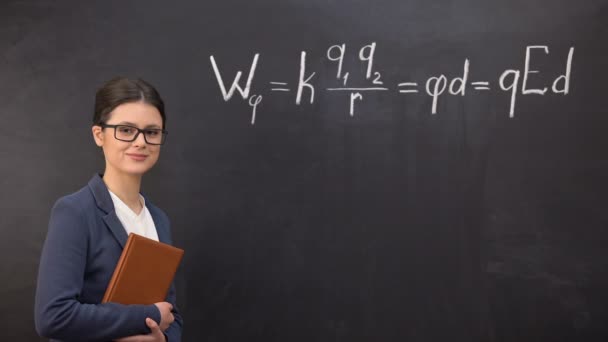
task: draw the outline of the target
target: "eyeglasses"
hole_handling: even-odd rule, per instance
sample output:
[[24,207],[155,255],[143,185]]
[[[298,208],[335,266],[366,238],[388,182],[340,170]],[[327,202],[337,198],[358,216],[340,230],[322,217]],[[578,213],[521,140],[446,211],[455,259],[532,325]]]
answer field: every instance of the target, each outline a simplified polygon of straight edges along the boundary
[[144,139],[148,144],[153,145],[162,145],[165,141],[168,131],[160,129],[149,128],[147,129],[139,129],[139,128],[127,125],[113,125],[102,123],[98,125],[104,128],[114,128],[114,135],[115,139],[122,141],[129,142],[136,140],[140,133],[143,133]]

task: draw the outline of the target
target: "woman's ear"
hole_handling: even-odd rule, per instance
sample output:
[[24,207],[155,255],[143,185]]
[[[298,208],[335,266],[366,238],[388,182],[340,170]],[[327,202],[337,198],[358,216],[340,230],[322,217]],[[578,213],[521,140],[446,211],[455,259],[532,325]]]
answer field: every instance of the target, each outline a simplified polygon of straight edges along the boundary
[[101,126],[95,125],[92,126],[92,131],[93,137],[97,146],[101,147],[103,146],[104,138],[103,130],[102,130]]

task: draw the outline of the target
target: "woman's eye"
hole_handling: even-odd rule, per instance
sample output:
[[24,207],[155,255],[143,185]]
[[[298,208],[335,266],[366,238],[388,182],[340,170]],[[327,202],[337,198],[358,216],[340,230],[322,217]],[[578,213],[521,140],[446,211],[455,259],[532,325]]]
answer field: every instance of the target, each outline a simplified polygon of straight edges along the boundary
[[120,130],[120,132],[127,134],[132,134],[134,131],[134,129],[130,127],[121,127]]
[[157,130],[148,130],[144,133],[147,135],[152,137],[156,136],[161,133]]

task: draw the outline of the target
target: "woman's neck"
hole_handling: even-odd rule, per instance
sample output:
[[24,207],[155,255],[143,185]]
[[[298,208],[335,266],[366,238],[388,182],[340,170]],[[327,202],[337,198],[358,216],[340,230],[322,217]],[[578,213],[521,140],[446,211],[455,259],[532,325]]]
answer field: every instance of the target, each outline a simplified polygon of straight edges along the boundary
[[139,213],[142,208],[139,196],[142,176],[138,175],[125,174],[116,172],[114,169],[106,167],[103,177],[104,182],[110,191],[116,195],[128,206],[136,213]]

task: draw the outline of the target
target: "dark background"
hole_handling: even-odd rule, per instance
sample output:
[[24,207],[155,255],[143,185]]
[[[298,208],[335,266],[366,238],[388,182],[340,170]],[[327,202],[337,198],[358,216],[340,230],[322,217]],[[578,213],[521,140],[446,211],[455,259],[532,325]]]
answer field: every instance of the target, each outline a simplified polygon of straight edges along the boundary
[[[144,178],[143,191],[171,217],[175,245],[187,250],[176,281],[187,341],[608,341],[608,210],[606,81],[608,74],[608,1],[396,1],[239,1],[216,2],[106,1],[3,1],[0,5],[0,252],[0,340],[35,341],[33,306],[38,262],[53,201],[84,186],[94,173],[103,171],[103,159],[90,134],[95,92],[102,83],[115,75],[140,76],[157,86],[167,105],[169,137],[156,167]],[[514,119],[508,116],[510,93],[498,90],[497,79],[506,68],[523,71],[526,45],[548,45],[549,55],[534,49],[529,87],[542,88],[564,73],[568,49],[574,45],[570,94],[518,95]],[[357,51],[371,42],[377,43],[374,67],[391,91],[364,93],[353,118],[349,116],[349,93],[325,91],[325,87],[338,87],[335,65],[324,56],[331,45],[346,43],[348,53],[342,70],[351,74],[348,86],[368,86]],[[467,96],[442,95],[436,115],[431,115],[431,98],[424,94],[398,94],[396,83],[418,82],[422,91],[427,78],[444,73],[450,79],[461,76],[465,57],[470,60],[470,81],[490,81],[491,91],[467,89]],[[254,126],[250,124],[251,108],[236,95],[228,103],[223,100],[208,57],[213,54],[225,79],[231,82],[238,69],[247,73],[254,54],[261,53],[251,93],[264,95]],[[315,104],[308,104],[307,90],[300,107],[294,101],[302,50],[307,52],[307,75],[314,72]],[[291,93],[270,92],[270,81],[289,82]]]

